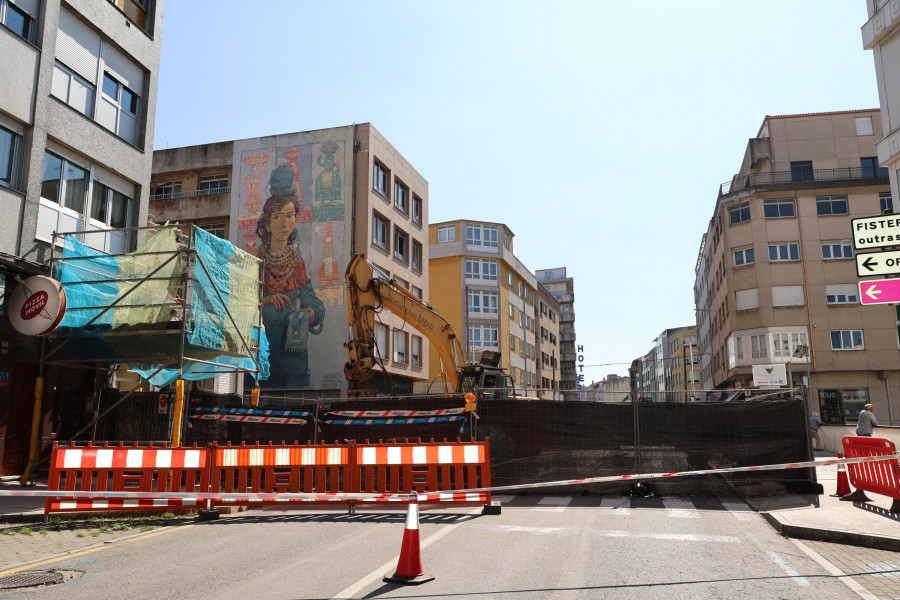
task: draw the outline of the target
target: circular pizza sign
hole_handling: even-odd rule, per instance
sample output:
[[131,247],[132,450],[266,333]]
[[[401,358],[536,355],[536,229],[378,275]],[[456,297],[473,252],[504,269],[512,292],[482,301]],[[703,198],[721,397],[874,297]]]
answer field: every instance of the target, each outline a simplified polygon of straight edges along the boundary
[[28,278],[17,287],[11,295],[9,302],[9,319],[14,328],[20,333],[27,335],[45,335],[51,332],[59,325],[66,311],[66,294],[60,283],[49,277],[37,275]]

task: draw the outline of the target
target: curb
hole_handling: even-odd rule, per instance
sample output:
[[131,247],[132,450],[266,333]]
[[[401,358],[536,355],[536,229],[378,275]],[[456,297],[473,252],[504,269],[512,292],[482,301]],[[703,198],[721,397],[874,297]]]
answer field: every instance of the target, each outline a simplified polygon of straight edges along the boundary
[[780,534],[789,538],[836,543],[874,549],[893,551],[900,551],[900,538],[863,534],[847,531],[814,528],[785,524],[774,514],[767,512],[761,512],[760,515]]

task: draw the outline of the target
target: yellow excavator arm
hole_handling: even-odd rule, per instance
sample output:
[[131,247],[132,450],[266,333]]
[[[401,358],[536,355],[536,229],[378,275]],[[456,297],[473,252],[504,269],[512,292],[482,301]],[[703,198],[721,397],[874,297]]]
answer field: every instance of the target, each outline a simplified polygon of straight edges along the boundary
[[445,394],[455,391],[459,388],[459,366],[464,357],[462,345],[450,325],[435,308],[419,299],[368,261],[363,254],[355,254],[345,272],[348,297],[348,323],[352,329],[353,339],[344,344],[348,354],[348,361],[345,365],[344,370],[350,395],[374,395],[375,391],[371,381],[376,360],[375,345],[375,314],[385,308],[400,317],[429,340],[438,352],[442,365]]

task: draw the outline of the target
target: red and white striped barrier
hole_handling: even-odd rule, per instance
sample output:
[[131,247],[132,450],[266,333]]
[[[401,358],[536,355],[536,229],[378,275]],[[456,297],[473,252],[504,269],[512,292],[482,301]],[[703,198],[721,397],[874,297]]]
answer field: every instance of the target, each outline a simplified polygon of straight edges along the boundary
[[55,455],[53,467],[60,469],[131,469],[154,468],[164,469],[177,468],[196,469],[205,465],[205,449],[175,449],[151,448],[145,449],[89,447],[91,448],[60,448]]
[[474,464],[485,462],[484,445],[472,444],[462,445],[430,445],[390,446],[372,446],[357,448],[357,463],[361,465],[398,465],[451,464],[455,463]]
[[217,466],[226,467],[242,467],[268,465],[282,466],[295,465],[347,465],[349,460],[349,447],[301,447],[281,447],[247,448],[241,447],[215,448]]
[[205,413],[201,414],[191,415],[191,418],[205,420],[215,420],[235,422],[299,425],[304,425],[308,422],[304,419],[296,418],[259,416],[231,414],[212,414]]
[[425,417],[462,414],[466,411],[464,407],[457,408],[430,410],[396,410],[374,411],[331,411],[325,414],[329,416],[333,415],[336,416],[352,418],[374,418],[397,417]]
[[[181,492],[77,491],[24,489],[20,490],[0,489],[0,497],[8,496],[21,497],[27,496],[40,497],[91,498],[166,499],[197,500],[216,499],[257,501],[294,500],[343,501],[350,500],[388,501],[399,500],[408,500],[416,496],[412,493],[215,493]],[[452,490],[436,493],[421,493],[417,495],[419,502],[441,496],[468,495],[472,497],[483,492],[491,492],[621,481],[636,481],[705,475],[792,469],[874,462],[899,459],[897,455],[888,455],[819,460],[758,466],[725,468],[667,473],[636,474],[575,479],[462,490]]]

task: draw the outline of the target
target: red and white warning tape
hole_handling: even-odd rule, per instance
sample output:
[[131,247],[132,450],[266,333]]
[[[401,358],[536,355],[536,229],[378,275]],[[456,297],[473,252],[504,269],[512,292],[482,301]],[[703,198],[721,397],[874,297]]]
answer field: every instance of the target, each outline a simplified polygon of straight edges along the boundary
[[421,501],[439,500],[454,495],[465,495],[472,497],[483,492],[494,492],[621,481],[640,481],[704,475],[797,469],[824,466],[897,460],[898,455],[887,455],[833,459],[744,467],[737,467],[666,473],[638,474],[584,478],[484,488],[477,488],[416,494],[404,493],[252,493],[154,492],[37,490],[20,490],[0,489],[0,497],[9,496],[21,497],[26,496],[64,498],[89,498],[190,499],[208,499],[230,501],[264,502],[297,500],[316,501],[344,501],[351,500],[376,501],[402,501],[416,497]]
[[203,414],[190,415],[194,419],[230,421],[235,422],[259,423],[278,424],[305,425],[308,421],[298,418],[276,417],[230,414],[209,414],[205,413]]
[[329,411],[326,416],[337,416],[353,418],[368,418],[391,417],[424,417],[461,414],[466,411],[464,407],[432,410],[397,410],[375,411]]

